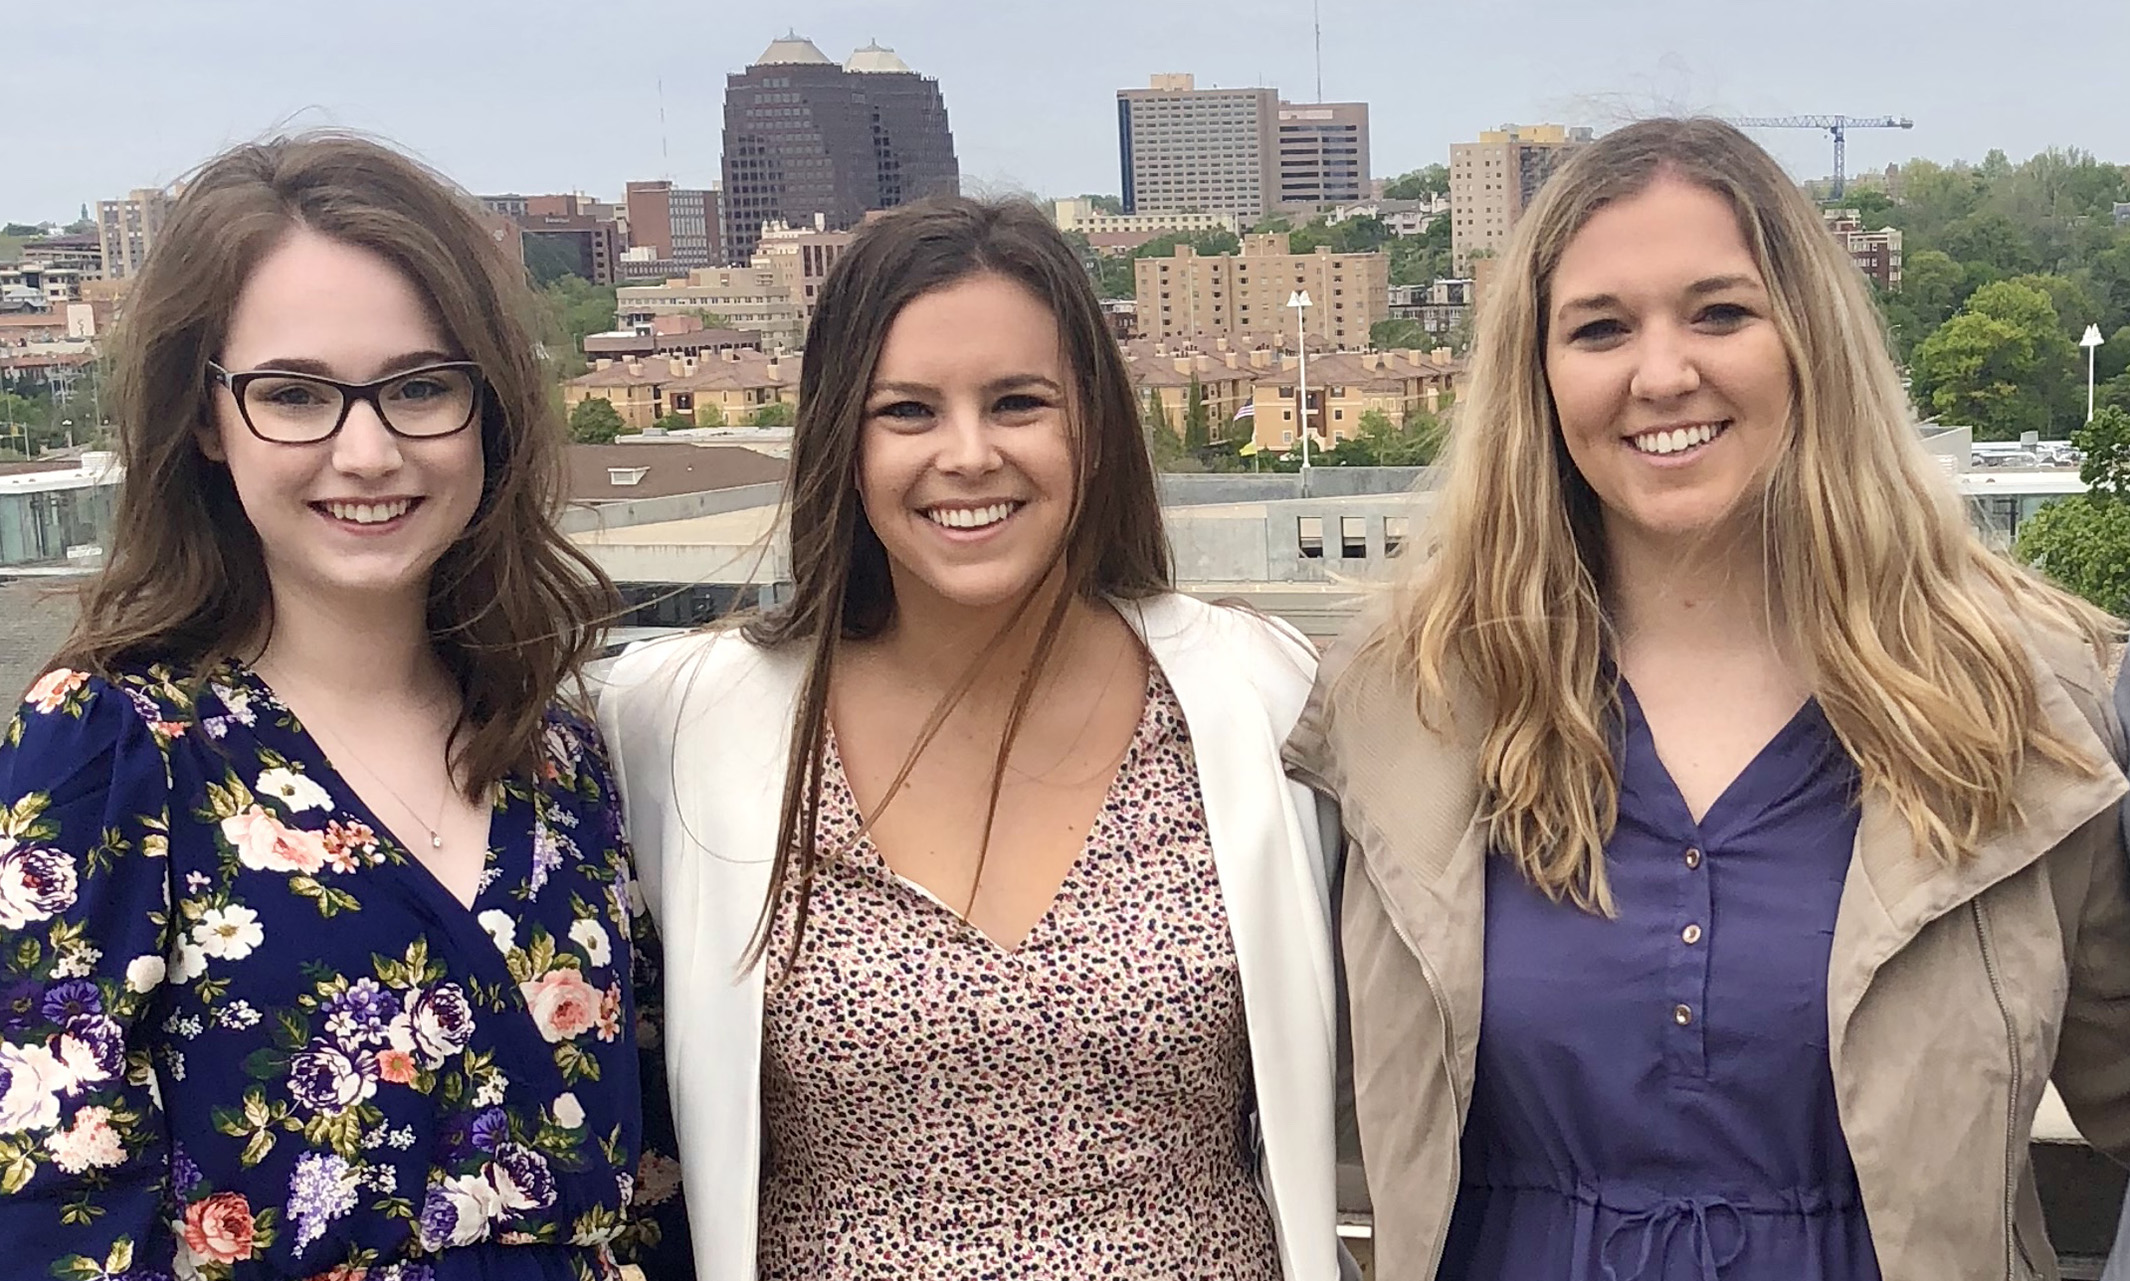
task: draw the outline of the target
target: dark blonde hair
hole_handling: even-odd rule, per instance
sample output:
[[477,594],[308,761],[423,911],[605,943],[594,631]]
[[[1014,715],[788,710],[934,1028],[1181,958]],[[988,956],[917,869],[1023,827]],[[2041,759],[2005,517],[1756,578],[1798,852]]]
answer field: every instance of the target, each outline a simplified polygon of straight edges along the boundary
[[1545,369],[1552,276],[1574,235],[1597,213],[1669,176],[1717,194],[1732,210],[1766,287],[1795,385],[1791,423],[1758,495],[1773,612],[1791,628],[1812,689],[1863,777],[1905,820],[1920,851],[1954,862],[2018,817],[2013,782],[2029,749],[2060,763],[2091,766],[2043,717],[2018,627],[2035,623],[2089,639],[2098,654],[2117,630],[2114,620],[2009,563],[1979,541],[1952,486],[1923,449],[1870,292],[1814,205],[1766,152],[1730,125],[1708,119],[1652,119],[1623,128],[1580,150],[1544,187],[1513,235],[1486,303],[1426,555],[1414,558],[1392,586],[1388,617],[1362,645],[1361,660],[1388,663],[1416,690],[1420,717],[1433,725],[1452,704],[1451,681],[1469,684],[1483,709],[1480,771],[1490,842],[1548,894],[1609,911],[1602,850],[1616,820],[1619,783],[1608,730],[1620,708],[1607,668],[1606,569],[1598,500],[1566,452]]
[[[878,636],[895,620],[895,602],[887,555],[858,501],[860,442],[875,369],[893,323],[910,301],[980,275],[996,275],[1026,288],[1055,316],[1063,343],[1074,450],[1074,511],[1055,566],[1063,576],[998,746],[990,807],[994,813],[1007,752],[1066,612],[1075,601],[1142,598],[1169,590],[1172,574],[1156,488],[1129,374],[1085,270],[1070,245],[1042,213],[1027,202],[934,198],[892,212],[863,229],[824,281],[807,337],[792,455],[790,520],[794,592],[787,603],[747,624],[748,638],[763,646],[804,646],[809,656],[788,762],[771,890],[749,958],[759,959],[776,905],[788,884],[802,894],[792,948],[795,956],[819,855],[816,840],[831,677],[838,641]],[[917,739],[919,752],[983,664],[981,654]],[[1038,584],[1015,612],[1016,620],[1034,603]]]
[[476,514],[431,572],[427,614],[431,639],[463,696],[452,761],[472,796],[513,772],[536,768],[546,708],[575,681],[610,612],[614,590],[602,572],[560,534],[566,432],[529,324],[534,304],[522,267],[503,252],[468,196],[422,165],[374,141],[336,134],[312,134],[238,146],[209,161],[187,180],[130,295],[112,348],[110,395],[123,469],[107,566],[85,593],[82,618],[60,654],[62,662],[106,675],[125,664],[165,660],[194,670],[219,662],[270,624],[271,598],[262,549],[225,468],[202,453],[197,433],[211,421],[206,363],[219,357],[239,295],[258,265],[299,227],[381,256],[416,284],[450,343],[481,368],[487,385],[479,428],[486,472]]

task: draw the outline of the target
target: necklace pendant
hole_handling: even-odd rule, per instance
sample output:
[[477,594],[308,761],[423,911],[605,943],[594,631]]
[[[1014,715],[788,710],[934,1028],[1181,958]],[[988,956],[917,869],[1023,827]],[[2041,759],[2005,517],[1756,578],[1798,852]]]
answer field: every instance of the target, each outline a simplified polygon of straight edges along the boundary
[[442,845],[441,836],[437,833],[433,831],[430,833],[432,849],[440,849]]

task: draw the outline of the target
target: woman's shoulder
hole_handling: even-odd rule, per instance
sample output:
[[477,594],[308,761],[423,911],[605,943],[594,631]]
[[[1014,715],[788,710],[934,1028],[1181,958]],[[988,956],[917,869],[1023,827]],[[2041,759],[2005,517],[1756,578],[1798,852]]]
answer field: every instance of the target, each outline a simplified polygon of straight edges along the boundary
[[736,627],[721,627],[654,639],[631,646],[598,681],[598,720],[610,750],[623,755],[627,744],[671,743],[676,734],[695,724],[712,723],[731,736],[789,722],[789,710],[804,674],[805,655],[796,647],[773,649],[754,644]]

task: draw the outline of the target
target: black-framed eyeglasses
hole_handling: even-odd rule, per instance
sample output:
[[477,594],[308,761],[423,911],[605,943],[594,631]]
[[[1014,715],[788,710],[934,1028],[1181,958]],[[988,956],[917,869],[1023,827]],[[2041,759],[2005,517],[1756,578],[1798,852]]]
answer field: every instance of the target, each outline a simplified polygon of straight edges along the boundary
[[434,439],[462,432],[478,418],[486,385],[477,363],[454,360],[425,366],[366,383],[349,383],[325,377],[277,370],[230,371],[211,361],[207,365],[211,383],[229,388],[247,428],[258,438],[271,443],[308,444],[329,440],[342,429],[354,403],[367,402],[392,434],[407,439]]

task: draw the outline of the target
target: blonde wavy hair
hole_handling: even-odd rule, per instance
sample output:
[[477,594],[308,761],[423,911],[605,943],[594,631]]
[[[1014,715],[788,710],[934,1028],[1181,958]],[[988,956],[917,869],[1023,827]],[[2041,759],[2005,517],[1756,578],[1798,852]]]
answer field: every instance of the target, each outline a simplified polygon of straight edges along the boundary
[[1612,912],[1602,850],[1618,818],[1617,687],[1607,670],[1606,570],[1598,499],[1567,456],[1545,371],[1550,281],[1572,237],[1597,212],[1669,175],[1709,189],[1731,204],[1767,288],[1795,381],[1789,433],[1759,491],[1771,609],[1783,621],[1825,715],[1872,790],[1894,805],[1923,855],[1956,863],[2019,817],[2013,784],[2028,751],[2088,771],[2094,763],[2043,718],[2021,626],[2049,626],[2089,641],[2103,659],[2120,626],[2109,616],[2009,563],[1978,540],[1952,487],[1921,445],[1872,297],[1816,208],[1768,154],[1731,126],[1708,119],[1652,119],[1623,128],[1578,151],[1542,190],[1498,264],[1478,326],[1471,373],[1425,550],[1390,584],[1383,620],[1360,645],[1357,663],[1385,662],[1414,690],[1422,722],[1439,731],[1452,707],[1479,709],[1480,788],[1490,843],[1543,891],[1594,912]]

